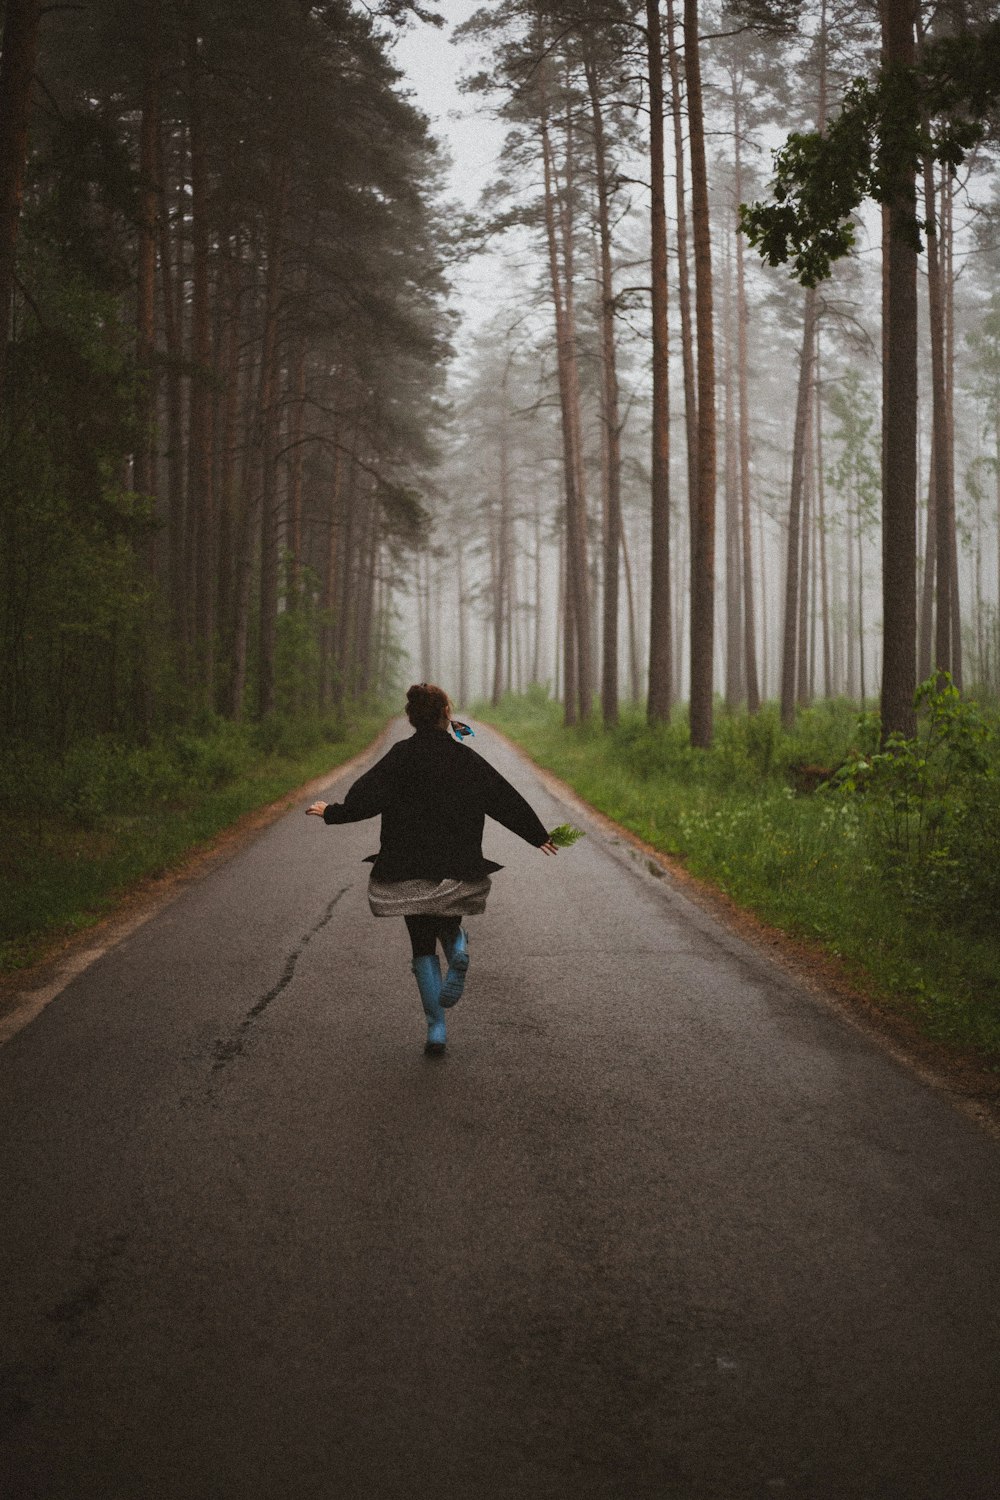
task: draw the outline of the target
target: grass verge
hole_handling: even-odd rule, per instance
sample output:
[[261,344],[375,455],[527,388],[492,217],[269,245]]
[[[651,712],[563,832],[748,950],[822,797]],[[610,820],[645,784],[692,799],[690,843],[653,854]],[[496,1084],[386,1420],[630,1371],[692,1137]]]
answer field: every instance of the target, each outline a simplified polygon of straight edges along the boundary
[[893,835],[883,802],[872,793],[821,784],[832,769],[871,752],[875,730],[849,703],[824,704],[800,714],[794,733],[784,734],[771,708],[755,718],[720,715],[712,751],[691,750],[684,722],[652,730],[637,711],[626,711],[618,729],[562,727],[560,706],[537,694],[477,708],[477,716],[501,729],[539,763],[567,781],[586,802],[720,889],[759,918],[843,960],[850,975],[914,1020],[930,1038],[973,1053],[1000,1072],[1000,945],[995,902],[999,846],[988,856],[997,820],[985,828],[983,806],[998,806],[996,773],[989,767],[969,801],[964,860],[950,847],[934,850],[918,872],[889,857]]
[[142,879],[164,874],[245,815],[259,810],[357,755],[385,726],[387,712],[361,711],[343,723],[298,724],[276,721],[253,727],[214,722],[200,733],[179,732],[138,750],[99,739],[76,746],[58,765],[23,750],[7,755],[0,790],[0,974],[9,974],[38,960],[56,942],[98,922]]

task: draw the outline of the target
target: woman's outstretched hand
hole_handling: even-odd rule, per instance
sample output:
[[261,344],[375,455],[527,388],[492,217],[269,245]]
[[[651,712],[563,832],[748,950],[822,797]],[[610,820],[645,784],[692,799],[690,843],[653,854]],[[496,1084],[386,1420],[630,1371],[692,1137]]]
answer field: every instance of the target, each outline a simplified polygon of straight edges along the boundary
[[327,803],[318,800],[306,809],[306,815],[323,816]]
[[551,840],[540,846],[538,846],[543,854],[548,855],[557,855],[559,851],[556,845]]

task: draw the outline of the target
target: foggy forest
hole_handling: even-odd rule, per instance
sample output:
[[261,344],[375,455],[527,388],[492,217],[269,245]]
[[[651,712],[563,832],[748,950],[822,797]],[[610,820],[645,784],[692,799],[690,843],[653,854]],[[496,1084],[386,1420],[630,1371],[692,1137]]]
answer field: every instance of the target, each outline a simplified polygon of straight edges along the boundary
[[[732,707],[836,697],[878,703],[888,631],[914,638],[905,696],[935,668],[995,695],[999,687],[1000,215],[990,111],[981,76],[982,128],[954,147],[971,102],[916,120],[933,140],[909,186],[921,240],[907,366],[916,379],[912,465],[899,535],[916,591],[898,624],[886,614],[882,569],[896,536],[882,506],[882,399],[899,427],[907,397],[887,391],[883,372],[904,326],[882,329],[881,213],[871,197],[855,206],[853,247],[812,284],[764,262],[741,229],[740,207],[769,197],[773,154],[789,131],[823,132],[855,78],[875,78],[884,46],[877,8],[856,4],[491,5],[473,13],[454,39],[470,106],[493,111],[506,130],[495,176],[476,212],[459,212],[443,193],[440,152],[393,65],[392,26],[411,6],[381,16],[341,3],[276,6],[95,4],[63,12],[11,4],[4,44],[2,291],[12,319],[4,370],[4,582],[2,710],[6,728],[58,747],[92,732],[130,736],[202,708],[232,718],[325,709],[415,677],[448,682],[458,704],[546,682],[573,719],[642,700],[657,719],[690,698],[708,744],[714,692]],[[500,242],[508,249],[491,305],[468,333],[448,304],[449,267]],[[915,16],[923,53],[987,27],[987,12],[962,4]]]
[[[70,8],[7,0],[0,64],[0,294],[9,335],[0,350],[1,708],[7,809],[54,797],[86,827],[116,808],[170,804],[188,782],[224,783],[246,758],[339,743],[353,721],[393,708],[408,680],[443,682],[459,712],[498,710],[511,697],[555,706],[563,726],[659,725],[706,753],[725,733],[792,734],[817,704],[844,705],[841,741],[802,754],[799,780],[851,779],[850,753],[917,741],[919,701],[953,726],[973,702],[989,716],[1000,692],[1000,198],[996,175],[1000,25],[990,4],[825,0],[506,0],[489,6],[284,0],[92,0]],[[488,180],[470,203],[454,192],[447,141],[433,129],[398,58],[400,40],[447,34],[464,109],[498,140]]]

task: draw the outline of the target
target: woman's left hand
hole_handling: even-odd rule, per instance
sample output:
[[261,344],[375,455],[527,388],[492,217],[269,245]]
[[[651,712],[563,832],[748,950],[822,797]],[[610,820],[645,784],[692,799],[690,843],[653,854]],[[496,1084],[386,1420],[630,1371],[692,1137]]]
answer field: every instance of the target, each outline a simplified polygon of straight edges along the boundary
[[543,854],[548,855],[557,855],[559,851],[556,845],[551,840],[540,846],[538,846]]
[[325,811],[327,804],[321,801],[317,801],[306,809],[306,815],[313,815],[322,817]]

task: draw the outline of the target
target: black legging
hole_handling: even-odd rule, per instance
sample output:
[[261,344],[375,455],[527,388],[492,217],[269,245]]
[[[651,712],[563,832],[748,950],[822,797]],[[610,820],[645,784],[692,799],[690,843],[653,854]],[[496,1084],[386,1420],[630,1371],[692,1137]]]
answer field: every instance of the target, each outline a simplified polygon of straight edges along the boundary
[[433,915],[408,915],[404,917],[411,941],[413,959],[423,956],[433,956],[436,951],[437,939],[452,941],[457,938],[461,925],[461,917],[444,917]]

